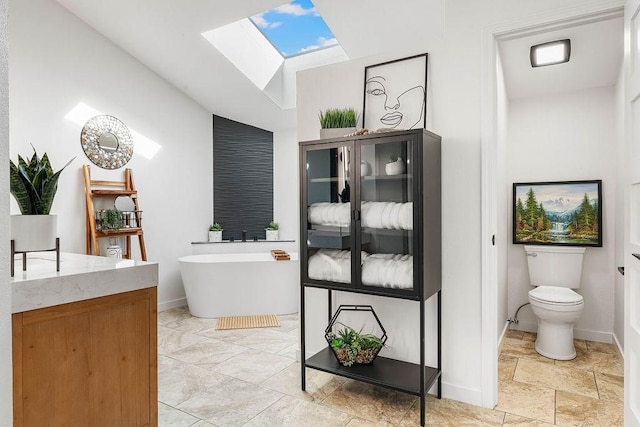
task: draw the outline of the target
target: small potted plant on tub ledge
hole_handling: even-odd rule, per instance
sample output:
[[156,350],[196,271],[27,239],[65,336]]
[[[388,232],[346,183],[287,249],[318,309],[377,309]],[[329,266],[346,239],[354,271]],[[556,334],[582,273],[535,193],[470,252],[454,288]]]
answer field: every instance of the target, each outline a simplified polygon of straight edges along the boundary
[[208,241],[211,242],[221,242],[222,240],[222,233],[223,229],[222,225],[216,222],[211,225],[210,224],[208,235]]
[[269,225],[265,228],[266,232],[266,240],[269,241],[275,241],[279,240],[279,225],[277,222],[273,221],[269,223]]

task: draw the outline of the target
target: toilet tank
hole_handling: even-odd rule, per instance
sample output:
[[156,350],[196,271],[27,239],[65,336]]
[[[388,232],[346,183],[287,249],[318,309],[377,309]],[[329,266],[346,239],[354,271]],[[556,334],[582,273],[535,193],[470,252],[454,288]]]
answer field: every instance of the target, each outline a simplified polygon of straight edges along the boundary
[[527,257],[530,282],[531,286],[552,286],[576,289],[580,287],[583,261],[583,256],[586,248],[582,247],[546,246],[532,246],[526,245],[524,247]]

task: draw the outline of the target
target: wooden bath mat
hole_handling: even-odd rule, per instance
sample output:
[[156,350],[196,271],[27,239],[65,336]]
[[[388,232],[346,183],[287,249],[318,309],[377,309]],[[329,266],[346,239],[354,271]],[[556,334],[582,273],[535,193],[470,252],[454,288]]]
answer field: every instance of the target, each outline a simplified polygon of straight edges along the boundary
[[276,327],[280,326],[277,316],[273,315],[252,315],[250,316],[239,316],[218,318],[216,324],[216,330],[242,329],[253,328]]

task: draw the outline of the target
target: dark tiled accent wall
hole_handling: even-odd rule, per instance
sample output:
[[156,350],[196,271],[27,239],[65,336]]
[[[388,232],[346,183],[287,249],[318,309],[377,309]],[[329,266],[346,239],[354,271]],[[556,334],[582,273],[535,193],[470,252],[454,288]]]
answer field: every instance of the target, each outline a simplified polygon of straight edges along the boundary
[[242,230],[247,230],[247,240],[251,240],[255,234],[260,240],[265,238],[265,228],[273,218],[273,133],[271,132],[214,115],[213,121],[214,217],[215,221],[224,225],[223,239],[229,239],[232,234],[236,240],[240,240]]

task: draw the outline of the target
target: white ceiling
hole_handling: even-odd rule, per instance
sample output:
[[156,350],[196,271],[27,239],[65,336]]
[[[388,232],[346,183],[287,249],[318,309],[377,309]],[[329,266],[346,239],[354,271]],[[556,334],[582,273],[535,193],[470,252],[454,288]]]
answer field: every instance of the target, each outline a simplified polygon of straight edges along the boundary
[[[143,63],[212,113],[268,130],[293,129],[296,125],[295,108],[283,110],[210,44],[201,34],[208,31],[284,4],[288,0],[191,0],[184,2],[173,0],[117,0],[99,1],[77,0],[56,0],[63,6],[120,47]],[[406,0],[394,3],[394,15],[403,17],[393,20],[378,11],[387,9],[388,2],[381,0],[351,0],[347,2],[332,0],[313,0],[314,4],[340,43],[350,59],[386,52],[395,52],[400,45],[406,51],[419,52],[425,40],[441,37],[444,31],[444,0]]]
[[[212,113],[272,131],[296,128],[296,108],[282,109],[253,83],[203,37],[202,33],[284,4],[287,0],[191,0],[184,2],[173,0],[112,0],[106,1],[56,0],[61,4],[125,51],[129,53]],[[622,63],[623,47],[623,30],[622,17],[554,31],[501,41],[499,45],[508,96],[512,99],[615,84]],[[445,24],[445,0],[406,0],[394,3],[394,15],[403,19],[391,19],[379,10],[385,10],[389,2],[382,0],[314,0],[315,5],[350,59],[385,53],[397,52],[398,46],[403,46],[404,52],[422,52],[425,41],[443,37]],[[572,42],[571,60],[567,64],[531,69],[529,62],[529,46],[561,38],[570,38]]]
[[[614,85],[617,81],[622,64],[623,54],[623,17],[609,19],[527,36],[499,42],[499,47],[504,73],[508,99],[517,99],[535,96],[541,96],[590,88]],[[568,63],[536,68],[530,66],[530,47],[542,43],[567,38],[571,40],[571,57]]]

